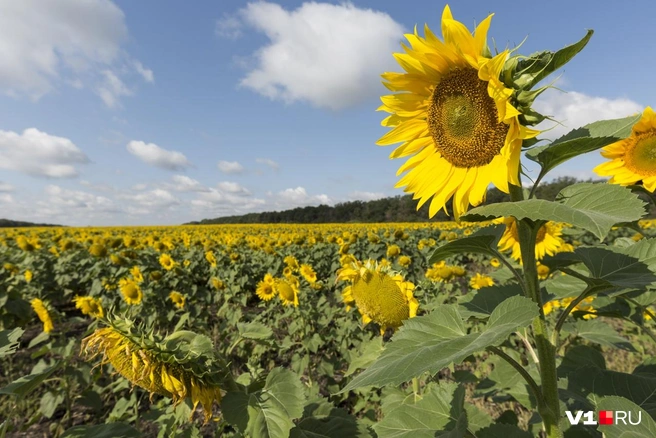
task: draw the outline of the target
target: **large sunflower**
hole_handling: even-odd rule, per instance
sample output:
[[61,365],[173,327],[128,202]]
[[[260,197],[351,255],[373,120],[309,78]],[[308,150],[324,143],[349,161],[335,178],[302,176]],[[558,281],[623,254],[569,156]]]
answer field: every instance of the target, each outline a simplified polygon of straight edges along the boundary
[[631,185],[642,181],[644,187],[651,192],[656,191],[656,114],[651,107],[647,107],[644,111],[640,120],[633,126],[631,135],[627,138],[614,143],[603,148],[601,155],[612,160],[595,167],[594,171],[601,176],[611,176],[610,183],[625,185]]
[[383,105],[378,109],[390,113],[381,125],[394,128],[377,141],[378,145],[402,144],[391,153],[390,158],[400,158],[412,155],[396,174],[407,172],[396,185],[413,194],[419,208],[432,197],[429,212],[431,218],[453,197],[453,211],[456,218],[468,210],[469,205],[477,205],[483,202],[490,182],[508,194],[508,183],[519,185],[518,174],[522,140],[536,136],[538,132],[521,125],[518,118],[520,113],[510,102],[513,91],[505,87],[499,78],[509,52],[505,51],[491,58],[485,42],[492,15],[481,22],[472,35],[463,24],[453,19],[450,8],[446,5],[442,17],[442,32],[444,41],[439,40],[426,25],[424,38],[416,33],[406,35],[411,47],[403,46],[406,53],[398,53],[394,56],[406,73],[383,73],[384,85],[390,90],[398,93],[381,97]]

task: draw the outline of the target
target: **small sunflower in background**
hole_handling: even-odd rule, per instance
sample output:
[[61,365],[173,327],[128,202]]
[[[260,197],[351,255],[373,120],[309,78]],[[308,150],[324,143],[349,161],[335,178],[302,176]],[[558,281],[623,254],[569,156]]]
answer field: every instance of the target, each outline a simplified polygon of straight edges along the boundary
[[274,283],[269,282],[265,279],[259,282],[256,289],[256,294],[261,300],[265,301],[269,301],[275,297],[276,293],[274,287]]
[[631,135],[627,138],[604,147],[601,152],[602,156],[611,160],[595,167],[594,171],[601,176],[611,176],[610,183],[626,186],[641,183],[650,192],[656,191],[656,114],[651,107],[646,107],[639,121],[633,126]]
[[[562,227],[554,222],[550,221],[540,227],[536,237],[535,252],[536,260],[541,260],[547,255],[553,256],[555,253],[566,251],[568,248],[562,238]],[[521,263],[521,252],[516,219],[509,217],[504,220],[506,228],[498,243],[498,247],[501,252],[511,251],[511,257]]]
[[43,324],[43,332],[47,333],[51,333],[54,329],[54,325],[50,314],[47,305],[42,300],[38,298],[31,299],[31,306],[37,315],[39,319]]
[[490,276],[479,274],[481,273],[476,273],[475,276],[470,279],[470,286],[474,289],[478,290],[485,287],[489,287],[494,285],[494,280]]
[[88,296],[78,296],[76,295],[74,299],[75,307],[81,311],[85,315],[89,315],[98,318],[104,318],[104,312],[100,300],[96,298]]
[[306,264],[302,264],[299,269],[301,276],[307,280],[309,284],[314,284],[317,280],[317,276],[314,270],[310,265]]
[[166,270],[168,271],[172,270],[175,266],[176,264],[174,260],[172,259],[170,255],[166,254],[162,254],[159,258],[159,262],[162,267]]
[[274,285],[274,289],[285,306],[286,305],[292,305],[297,308],[299,304],[298,293],[298,285],[293,278],[287,278],[285,279],[277,279]]
[[396,329],[402,325],[404,320],[416,316],[419,305],[413,294],[414,284],[404,280],[403,276],[391,270],[388,266],[383,265],[371,260],[364,263],[357,261],[344,267],[338,271],[337,281],[348,281],[352,284],[347,286],[342,293],[343,300],[349,306],[355,304],[362,316],[363,322],[367,324],[372,321],[380,325],[382,333],[388,328]]
[[143,298],[143,294],[140,287],[133,279],[124,278],[119,280],[119,289],[123,297],[127,304],[132,305],[137,305],[141,303]]
[[177,291],[173,291],[169,293],[169,298],[174,305],[179,309],[183,309],[185,305],[186,301],[186,297],[184,295]]
[[403,45],[405,52],[393,55],[405,73],[383,73],[383,84],[395,94],[383,96],[379,110],[392,114],[382,121],[382,126],[393,128],[376,142],[382,146],[402,143],[391,153],[390,158],[410,157],[396,174],[407,172],[396,185],[413,194],[419,208],[430,199],[429,216],[433,217],[453,197],[453,212],[457,220],[471,205],[476,206],[484,201],[488,186],[492,184],[505,193],[509,193],[509,183],[519,186],[519,164],[523,140],[535,137],[540,132],[523,126],[519,121],[520,111],[512,105],[513,90],[505,87],[500,78],[509,50],[504,51],[492,57],[486,41],[492,15],[483,20],[472,34],[465,25],[453,19],[448,4],[442,14],[442,42],[426,25],[423,38],[416,32],[405,35],[410,46]]

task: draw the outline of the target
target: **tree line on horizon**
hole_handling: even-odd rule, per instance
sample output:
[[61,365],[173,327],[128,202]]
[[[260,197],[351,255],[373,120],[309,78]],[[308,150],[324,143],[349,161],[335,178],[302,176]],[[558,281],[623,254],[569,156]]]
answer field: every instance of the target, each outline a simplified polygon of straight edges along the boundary
[[[431,219],[428,218],[429,200],[417,211],[417,201],[413,200],[411,195],[397,196],[384,198],[368,201],[352,201],[336,204],[332,206],[325,205],[300,207],[283,211],[272,211],[214,218],[190,222],[184,225],[228,224],[313,223],[340,223],[357,222],[361,223],[406,222],[446,221],[454,219],[441,210]],[[575,178],[564,176],[549,182],[541,183],[536,190],[536,197],[541,199],[554,200],[561,189],[579,181]],[[490,204],[509,201],[509,195],[495,188],[490,188],[487,193],[485,204]],[[451,200],[446,205],[451,212]],[[589,180],[586,182],[599,182]]]

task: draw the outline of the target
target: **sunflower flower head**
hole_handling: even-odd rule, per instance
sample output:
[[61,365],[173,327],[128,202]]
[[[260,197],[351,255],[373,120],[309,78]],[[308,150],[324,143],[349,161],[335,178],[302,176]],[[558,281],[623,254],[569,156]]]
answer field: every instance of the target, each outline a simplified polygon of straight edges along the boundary
[[278,295],[284,305],[292,305],[297,308],[299,304],[298,293],[298,286],[296,282],[291,278],[284,279],[277,279],[274,286],[275,291]]
[[123,297],[127,304],[132,305],[137,305],[141,303],[143,298],[143,294],[141,289],[139,285],[133,279],[124,278],[119,281],[119,289]]
[[183,309],[185,305],[186,299],[186,297],[182,294],[181,293],[176,291],[172,291],[169,295],[169,298],[174,305],[179,309]]
[[[547,255],[553,256],[556,253],[565,251],[567,248],[566,244],[562,238],[562,225],[550,221],[541,226],[536,237],[535,252],[536,260],[541,260]],[[511,257],[521,263],[521,251],[519,242],[519,238],[516,220],[511,217],[505,219],[506,228],[498,243],[498,247],[501,252],[511,251]]]
[[166,254],[162,254],[159,258],[159,262],[162,267],[166,270],[168,271],[172,270],[175,266],[176,264],[174,260],[172,259],[170,255]]
[[310,265],[306,264],[302,264],[300,267],[300,273],[310,284],[314,284],[317,280],[317,276],[314,270]]
[[53,322],[51,318],[50,314],[46,305],[41,299],[35,298],[31,300],[31,306],[37,315],[39,319],[43,324],[43,331],[46,333],[51,333],[54,328]]
[[365,324],[372,321],[380,325],[382,333],[388,328],[396,329],[402,325],[404,320],[416,316],[419,305],[413,294],[414,284],[404,280],[403,276],[391,270],[389,266],[382,265],[372,260],[362,263],[357,261],[349,266],[343,268],[338,271],[337,280],[345,280],[351,283],[342,293],[343,300],[349,306],[355,304],[362,316]]
[[96,298],[88,296],[78,296],[76,295],[74,299],[75,307],[81,311],[85,315],[89,315],[98,318],[104,317],[104,312],[100,300]]
[[177,331],[162,340],[135,331],[133,322],[126,320],[111,321],[108,327],[98,329],[82,341],[82,352],[89,361],[100,355],[102,364],[111,364],[117,372],[133,384],[142,388],[153,394],[158,394],[171,398],[175,405],[190,397],[194,410],[201,404],[206,422],[211,418],[213,405],[221,401],[221,391],[220,386],[226,377],[226,369],[224,361],[215,355],[211,340],[205,336],[186,331]]
[[275,283],[271,283],[265,280],[263,280],[258,283],[256,290],[256,294],[261,300],[265,301],[269,301],[275,297],[276,293],[274,286]]
[[381,124],[392,129],[377,141],[380,146],[402,143],[391,153],[390,158],[411,157],[398,169],[398,174],[407,172],[396,185],[413,194],[414,199],[419,199],[418,208],[432,198],[429,210],[430,218],[445,207],[448,200],[453,199],[453,212],[457,220],[471,205],[476,206],[484,201],[488,185],[493,184],[502,191],[508,193],[510,184],[520,185],[518,175],[522,141],[536,136],[538,132],[521,124],[519,118],[521,114],[512,104],[513,90],[505,86],[500,79],[509,51],[503,51],[492,58],[486,42],[492,15],[483,20],[472,33],[461,23],[453,19],[450,8],[445,6],[441,25],[443,37],[441,41],[426,25],[423,38],[416,32],[405,35],[410,46],[403,45],[404,52],[393,55],[405,72],[383,74],[383,84],[395,94],[383,96],[381,110],[390,114]]
[[639,121],[633,126],[631,135],[627,138],[604,147],[601,152],[602,156],[610,160],[595,167],[594,171],[601,176],[611,176],[610,183],[627,186],[641,182],[644,187],[651,192],[656,191],[656,113],[651,107],[647,107],[643,112]]
[[479,274],[481,273],[476,273],[474,277],[471,278],[470,283],[470,287],[477,290],[485,287],[494,286],[494,281],[490,276]]

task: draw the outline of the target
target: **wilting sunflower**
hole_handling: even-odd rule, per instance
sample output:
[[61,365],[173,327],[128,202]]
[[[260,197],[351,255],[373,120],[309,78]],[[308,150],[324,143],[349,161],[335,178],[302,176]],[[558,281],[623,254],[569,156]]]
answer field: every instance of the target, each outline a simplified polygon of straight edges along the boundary
[[[131,332],[130,324],[119,320],[109,327],[98,329],[82,341],[82,350],[89,360],[102,354],[102,364],[110,363],[119,373],[133,384],[141,387],[153,394],[158,394],[172,398],[175,406],[189,396],[195,410],[198,404],[202,406],[206,423],[211,418],[213,404],[221,400],[220,382],[225,374],[224,366],[209,348],[212,344],[208,338],[198,343],[193,350],[189,348],[195,337],[202,337],[190,332],[176,332],[159,342]],[[200,345],[209,347],[203,351],[197,350]]]
[[647,107],[644,111],[640,120],[633,126],[631,135],[627,138],[614,143],[603,148],[601,152],[602,156],[611,160],[595,167],[594,171],[601,176],[611,176],[610,183],[619,184],[625,186],[635,184],[641,181],[644,187],[651,192],[656,191],[656,114],[651,107]]
[[297,308],[299,304],[298,295],[298,287],[296,283],[290,278],[285,279],[276,279],[275,283],[274,288],[284,305],[293,305]]
[[264,301],[268,301],[275,297],[276,292],[273,284],[265,280],[263,280],[258,283],[256,291],[257,296]]
[[476,275],[470,279],[470,286],[474,289],[478,290],[485,287],[489,287],[494,285],[494,280],[490,277],[476,272]]
[[85,315],[90,315],[96,317],[102,318],[104,316],[104,312],[100,300],[96,298],[88,296],[78,296],[76,295],[74,299],[75,307],[81,311]]
[[453,197],[453,211],[457,220],[471,205],[478,205],[484,201],[488,185],[492,183],[503,192],[508,193],[508,184],[520,185],[518,174],[522,141],[536,136],[539,132],[523,126],[519,121],[520,112],[510,103],[513,90],[506,88],[500,80],[502,69],[509,54],[507,50],[491,58],[486,41],[492,15],[483,20],[477,27],[473,35],[463,24],[453,19],[450,9],[447,5],[442,14],[442,42],[426,25],[423,38],[415,30],[414,34],[406,34],[410,47],[403,45],[405,52],[393,55],[406,73],[383,73],[384,85],[395,94],[383,96],[381,110],[392,114],[382,121],[382,125],[393,129],[377,141],[378,145],[402,144],[390,155],[391,159],[412,156],[396,173],[409,172],[395,185],[414,194],[414,199],[419,199],[418,209],[432,197],[428,214],[432,217]]
[[125,300],[127,304],[134,305],[140,304],[143,298],[143,294],[140,287],[133,279],[124,278],[119,281],[119,289]]
[[169,295],[169,299],[174,303],[177,308],[180,309],[184,308],[186,300],[186,297],[180,293],[176,291],[172,291]]
[[337,280],[346,280],[353,283],[343,291],[342,296],[347,306],[355,304],[362,315],[364,324],[374,321],[381,326],[381,332],[388,328],[397,328],[401,326],[404,320],[416,316],[419,305],[413,294],[414,284],[403,280],[402,275],[394,272],[387,266],[381,265],[374,261],[370,260],[365,263],[356,262],[339,270]]
[[[543,225],[539,230],[536,238],[535,251],[536,260],[541,260],[547,255],[551,256],[566,249],[565,243],[561,237],[562,234],[560,225],[550,221]],[[512,250],[511,257],[521,262],[521,252],[516,220],[511,217],[504,219],[506,226],[504,233],[500,239],[498,245],[499,250],[502,252]]]
[[31,299],[31,306],[37,315],[39,319],[43,324],[43,331],[46,333],[51,333],[54,327],[52,320],[48,310],[44,302],[37,298]]

